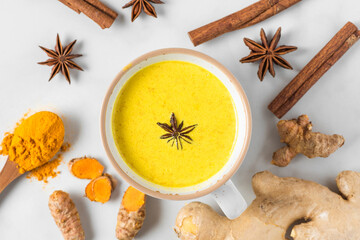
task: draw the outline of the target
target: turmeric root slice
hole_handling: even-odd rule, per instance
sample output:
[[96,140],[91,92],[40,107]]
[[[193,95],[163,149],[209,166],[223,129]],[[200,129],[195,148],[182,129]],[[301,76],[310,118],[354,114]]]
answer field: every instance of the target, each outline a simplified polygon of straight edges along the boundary
[[85,189],[85,193],[86,197],[93,201],[104,203],[106,203],[110,199],[112,191],[113,191],[113,184],[111,179],[108,174],[107,175],[101,176],[94,179],[87,185]]
[[93,189],[93,186],[94,180],[93,180],[86,186],[85,191],[85,195],[89,200],[94,201],[95,201],[95,197]]
[[71,174],[78,178],[83,179],[93,179],[98,177],[102,175],[104,170],[104,166],[101,165],[96,159],[87,157],[82,157],[84,158],[76,158],[71,160],[68,165],[70,170]]
[[328,135],[316,132],[312,132],[312,125],[307,115],[303,115],[297,118],[299,119],[287,120],[282,120],[278,122],[277,126],[280,137],[282,142],[288,144],[277,151],[273,154],[272,163],[273,164],[280,167],[284,167],[288,165],[291,161],[297,154],[301,153],[309,158],[320,157],[327,157],[334,152],[343,145],[345,141],[343,137],[336,134],[332,135]]
[[71,199],[68,193],[61,191],[55,191],[50,195],[48,204],[51,213],[58,227],[62,233],[65,240],[85,240],[85,234],[81,224],[79,215],[74,203]]
[[141,228],[143,224],[145,218],[146,210],[145,211],[146,196],[145,194],[130,186],[125,193],[118,213],[116,231],[116,238],[120,240],[130,240],[134,238]]

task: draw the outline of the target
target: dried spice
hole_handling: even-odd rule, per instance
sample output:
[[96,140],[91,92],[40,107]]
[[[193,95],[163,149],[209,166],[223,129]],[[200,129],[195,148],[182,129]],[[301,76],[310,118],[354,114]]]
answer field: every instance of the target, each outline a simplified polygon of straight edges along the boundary
[[127,8],[131,6],[132,6],[132,14],[131,18],[132,22],[141,14],[142,10],[148,15],[157,18],[157,15],[155,9],[150,2],[157,4],[161,4],[165,3],[160,0],[131,0],[131,1],[122,7],[123,8]]
[[70,143],[66,142],[60,147],[60,151],[57,154],[52,160],[45,164],[41,166],[30,171],[28,175],[27,174],[27,178],[33,178],[38,180],[39,181],[43,181],[44,183],[48,183],[48,178],[53,178],[57,177],[60,173],[57,169],[59,165],[63,162],[63,153],[67,152],[68,151],[70,147]]
[[39,181],[43,181],[44,183],[48,183],[48,178],[53,178],[57,177],[60,173],[61,172],[57,170],[58,166],[63,162],[63,158],[62,154],[56,154],[58,155],[54,159],[43,165],[31,171],[27,176],[28,179],[33,178],[38,180]]
[[[193,30],[188,33],[191,40],[195,47],[199,45],[213,39],[226,33],[240,29],[243,29],[261,22],[279,13],[296,4],[302,0],[260,0],[256,2],[241,10],[233,13],[225,17]],[[208,11],[206,7],[204,7],[204,11]]]
[[261,81],[263,80],[268,70],[272,76],[275,77],[274,63],[284,68],[289,69],[293,69],[289,63],[283,58],[279,55],[283,55],[292,52],[298,49],[294,46],[286,46],[284,45],[277,47],[277,45],[281,37],[281,28],[279,28],[270,42],[270,44],[268,40],[264,30],[262,28],[260,33],[262,44],[260,44],[248,38],[244,38],[245,45],[248,46],[251,51],[250,55],[241,59],[240,62],[243,63],[248,63],[252,62],[261,61],[258,72],[258,76]]
[[71,54],[71,53],[76,42],[76,40],[72,42],[64,48],[63,47],[60,40],[59,35],[58,33],[57,36],[55,50],[56,51],[52,50],[40,46],[41,49],[46,52],[46,54],[51,58],[44,62],[39,62],[38,64],[44,65],[53,66],[51,73],[51,75],[49,81],[57,74],[61,71],[61,72],[65,77],[69,84],[71,83],[70,76],[69,68],[75,69],[83,71],[83,69],[75,63],[72,59],[82,56],[81,54]]
[[40,111],[23,120],[21,124],[14,129],[13,133],[7,133],[1,144],[2,149],[0,154],[4,155],[8,155],[8,160],[16,163],[20,174],[30,171],[48,162],[52,158],[53,158],[60,148],[63,143],[64,135],[65,131],[63,123],[60,117],[52,112],[44,111]]
[[100,1],[98,0],[58,0],[61,2],[65,5],[79,14],[82,13],[89,17],[91,19],[99,25],[102,29],[109,28],[110,28],[113,23],[117,17],[118,15],[116,12],[108,7]]
[[172,147],[176,141],[177,150],[178,148],[179,150],[179,144],[181,149],[183,149],[182,142],[183,141],[184,141],[190,144],[193,140],[188,134],[194,130],[196,128],[197,124],[193,125],[183,128],[184,122],[182,121],[179,126],[178,124],[177,126],[177,121],[173,112],[170,119],[171,126],[165,123],[159,123],[158,121],[157,125],[158,125],[168,133],[161,136],[160,139],[170,139],[166,142],[168,142],[172,141],[171,145]]
[[352,22],[348,22],[320,51],[278,95],[269,105],[268,109],[275,114],[278,118],[282,118],[311,88],[346,52],[360,39],[360,30]]

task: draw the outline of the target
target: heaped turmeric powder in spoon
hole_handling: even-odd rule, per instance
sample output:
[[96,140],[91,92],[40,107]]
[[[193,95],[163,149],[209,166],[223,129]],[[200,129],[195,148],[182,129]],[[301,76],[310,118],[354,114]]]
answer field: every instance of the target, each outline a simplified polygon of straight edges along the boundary
[[[1,144],[2,149],[0,154],[4,155],[8,155],[8,161],[5,165],[3,170],[0,174],[0,185],[4,182],[2,180],[6,177],[7,166],[11,169],[14,164],[17,168],[19,176],[24,173],[40,166],[46,163],[59,151],[64,139],[64,126],[60,117],[52,112],[43,111],[34,114],[23,121],[15,130],[13,134],[6,135]],[[2,190],[0,186],[0,192]]]

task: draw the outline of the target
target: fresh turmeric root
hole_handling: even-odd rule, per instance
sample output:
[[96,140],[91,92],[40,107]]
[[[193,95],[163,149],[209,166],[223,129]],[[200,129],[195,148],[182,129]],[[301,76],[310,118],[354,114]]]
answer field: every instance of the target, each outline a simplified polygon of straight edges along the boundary
[[83,179],[93,179],[98,177],[102,175],[104,170],[104,166],[99,163],[96,159],[87,157],[82,157],[84,158],[76,158],[71,160],[68,164],[69,169],[72,175],[73,175],[78,178]]
[[145,194],[130,186],[125,193],[119,211],[117,219],[116,234],[117,239],[122,240],[130,240],[134,238],[141,228],[143,224],[145,217],[146,212],[145,209],[146,196]]
[[94,179],[86,186],[85,191],[85,196],[91,200],[92,201],[100,202],[102,203],[106,203],[110,198],[113,190],[115,186],[111,176],[109,174],[105,174],[102,176],[100,176]]
[[294,226],[290,233],[294,240],[360,240],[359,224],[360,220],[360,172],[346,171],[340,173],[336,180],[340,195],[331,191],[326,187],[316,183],[295,178],[280,178],[266,171],[254,175],[252,183],[256,198],[239,218],[232,220],[218,214],[207,205],[199,202],[190,203],[181,209],[177,216],[175,230],[181,240],[260,240],[277,240],[284,239],[289,227],[298,220],[305,220],[305,222]]
[[75,206],[68,193],[61,191],[55,191],[50,195],[49,199],[49,203],[48,203],[50,211],[58,227],[62,233],[65,240],[85,240],[85,234],[83,230],[78,212]]
[[343,145],[345,140],[342,136],[336,134],[332,135],[327,135],[320,133],[316,132],[312,132],[312,125],[307,115],[303,115],[297,118],[299,119],[287,120],[282,120],[278,122],[277,126],[281,141],[288,145],[280,149],[273,154],[272,163],[273,164],[280,167],[284,167],[288,165],[291,161],[297,154],[301,153],[309,158],[320,157],[327,157],[334,152]]

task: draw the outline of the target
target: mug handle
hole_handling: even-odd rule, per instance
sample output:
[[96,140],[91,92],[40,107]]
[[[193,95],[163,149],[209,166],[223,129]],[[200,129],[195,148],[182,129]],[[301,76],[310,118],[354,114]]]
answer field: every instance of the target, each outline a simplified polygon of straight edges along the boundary
[[234,219],[240,216],[242,212],[246,211],[247,205],[247,204],[245,200],[241,194],[230,179],[224,185],[218,188],[218,189],[211,193],[211,195],[218,204],[225,215],[230,219]]

